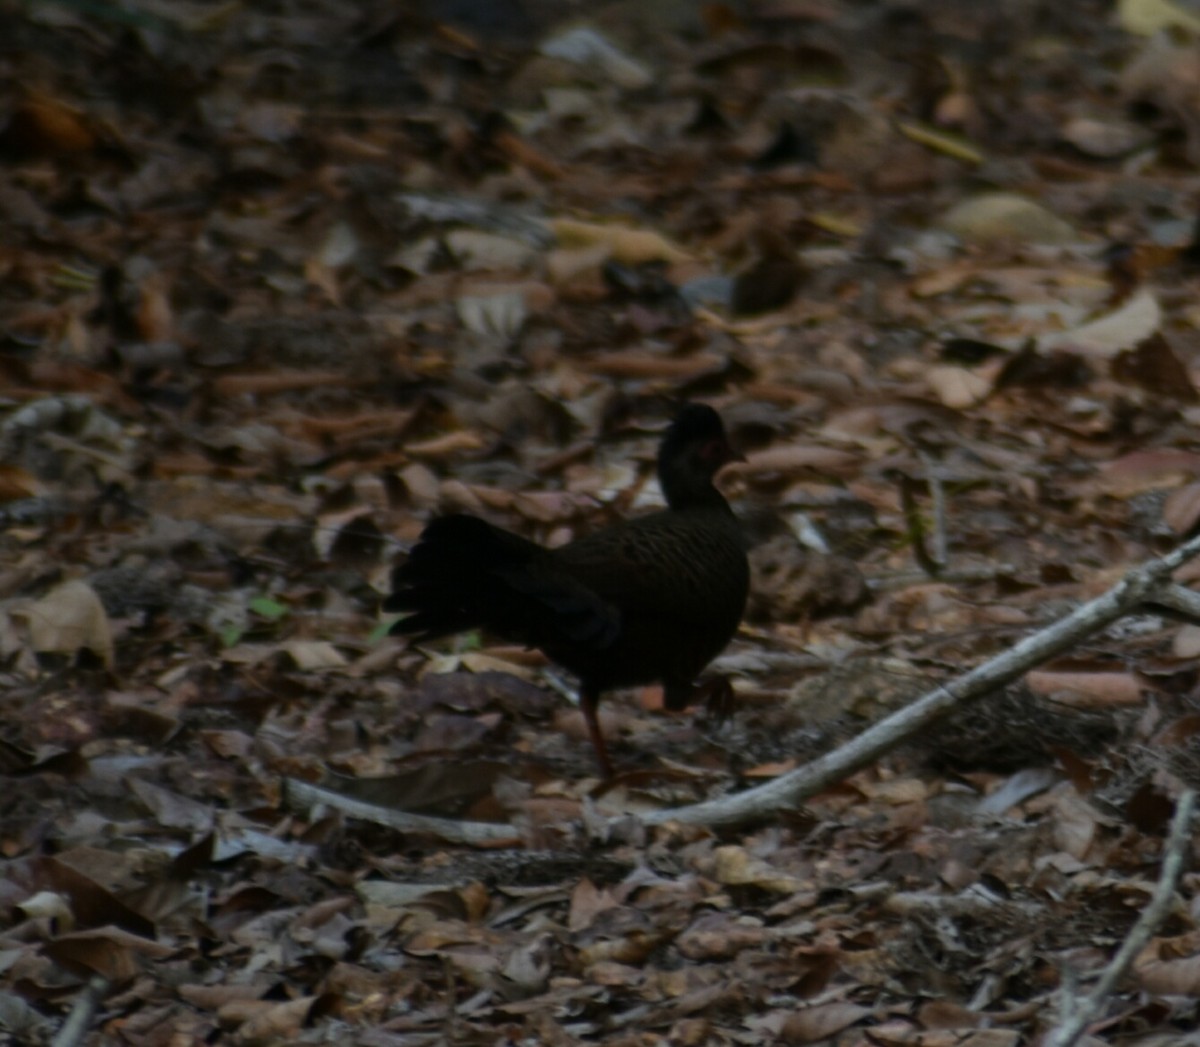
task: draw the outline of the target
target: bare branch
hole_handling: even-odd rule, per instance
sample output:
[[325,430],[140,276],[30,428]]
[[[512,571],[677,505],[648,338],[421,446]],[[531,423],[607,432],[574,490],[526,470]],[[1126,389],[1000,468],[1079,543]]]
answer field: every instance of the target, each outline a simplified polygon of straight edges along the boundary
[[1183,869],[1185,853],[1191,838],[1191,824],[1196,795],[1194,789],[1184,789],[1178,798],[1175,813],[1164,848],[1160,877],[1151,899],[1100,976],[1093,991],[1082,1001],[1068,1001],[1069,1013],[1045,1042],[1048,1047],[1071,1047],[1083,1033],[1086,1026],[1097,1018],[1116,985],[1166,916],[1174,898],[1176,886]]
[[1178,585],[1171,585],[1164,588],[1156,594],[1152,602],[1145,609],[1157,613],[1163,613],[1170,617],[1191,623],[1200,622],[1200,593]]
[[1175,588],[1170,582],[1171,573],[1200,553],[1200,535],[1160,558],[1132,568],[1112,588],[1064,618],[1026,638],[1007,651],[962,676],[932,690],[908,706],[883,719],[840,748],[778,778],[750,790],[681,808],[656,811],[642,816],[649,825],[674,821],[713,826],[730,826],[755,821],[782,809],[789,809],[867,765],[949,713],[1009,683],[1050,658],[1066,650]]
[[80,992],[67,1019],[53,1039],[51,1047],[78,1047],[90,1033],[93,1020],[100,1003],[111,987],[109,979],[101,975],[97,974],[92,976]]

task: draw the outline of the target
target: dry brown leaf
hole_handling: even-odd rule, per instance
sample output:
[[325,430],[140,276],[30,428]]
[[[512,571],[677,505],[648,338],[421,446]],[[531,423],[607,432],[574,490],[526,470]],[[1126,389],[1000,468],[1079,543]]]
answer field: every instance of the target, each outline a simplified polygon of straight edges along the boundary
[[1182,938],[1168,939],[1156,938],[1142,951],[1134,962],[1133,973],[1144,991],[1156,994],[1185,997],[1194,997],[1200,994],[1200,950],[1193,934]]
[[788,445],[773,447],[750,454],[745,462],[735,463],[726,468],[729,474],[759,475],[778,472],[787,474],[810,470],[815,472],[840,476],[853,475],[861,468],[862,461],[859,454],[817,445]]
[[783,1023],[779,1036],[780,1042],[789,1044],[827,1042],[838,1033],[870,1015],[871,1009],[846,1001],[834,1001],[791,1012]]
[[1164,503],[1162,513],[1164,522],[1178,535],[1188,535],[1200,522],[1200,482],[1192,482],[1170,494]]
[[344,371],[316,371],[281,370],[260,373],[230,374],[222,375],[213,381],[214,392],[223,397],[272,395],[303,390],[325,388],[331,386],[344,386],[350,381]]
[[435,459],[451,457],[478,450],[484,446],[484,442],[478,434],[469,430],[456,430],[421,441],[412,441],[404,443],[404,450],[409,454],[420,458]]
[[1053,837],[1055,845],[1080,863],[1086,859],[1098,832],[1098,819],[1095,810],[1072,789],[1059,791],[1055,797],[1052,811],[1053,825]]
[[584,876],[571,893],[571,899],[567,923],[568,929],[575,932],[591,927],[598,915],[606,911],[617,908],[620,904],[610,891],[598,888]]
[[713,353],[701,352],[682,357],[657,356],[634,350],[594,354],[582,363],[584,369],[594,374],[618,378],[660,378],[681,381],[720,371],[725,365],[725,359]]
[[1041,670],[1033,670],[1026,675],[1026,682],[1033,691],[1062,704],[1077,708],[1105,708],[1115,706],[1140,704],[1149,685],[1133,673]]
[[85,152],[96,147],[96,137],[85,114],[59,99],[44,93],[33,93],[18,103],[9,115],[4,134],[5,144],[21,151],[44,154]]
[[0,503],[43,496],[46,489],[38,479],[22,467],[6,463],[0,463]]
[[[253,1047],[277,1043],[291,1039],[297,1035],[306,1022],[316,1000],[316,996],[303,996],[281,1003],[256,1002],[248,1008],[247,1020],[237,1026],[238,1043]],[[223,1008],[221,1014],[232,1017],[232,1008]]]

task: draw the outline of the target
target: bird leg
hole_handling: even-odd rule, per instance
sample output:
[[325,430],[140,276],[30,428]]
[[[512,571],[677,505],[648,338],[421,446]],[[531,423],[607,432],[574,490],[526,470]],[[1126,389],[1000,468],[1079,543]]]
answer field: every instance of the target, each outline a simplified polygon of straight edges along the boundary
[[730,681],[724,675],[706,680],[695,687],[692,698],[696,701],[704,703],[707,714],[718,724],[722,724],[732,717],[735,710],[735,695]]
[[580,705],[602,774],[605,779],[611,779],[614,775],[613,768],[607,752],[607,748],[601,731],[597,715],[600,693],[597,689],[584,685],[580,691]]
[[735,709],[735,700],[732,686],[726,677],[714,677],[695,685],[688,683],[664,683],[664,707],[672,711],[682,711],[689,706],[702,703],[705,707],[708,716],[718,723],[722,723],[731,717]]

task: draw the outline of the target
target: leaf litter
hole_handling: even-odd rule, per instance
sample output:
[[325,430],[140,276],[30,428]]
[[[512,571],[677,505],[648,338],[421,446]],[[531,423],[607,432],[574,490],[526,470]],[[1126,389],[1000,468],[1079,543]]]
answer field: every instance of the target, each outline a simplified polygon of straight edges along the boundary
[[[0,292],[0,651],[3,661],[0,833],[0,1028],[17,1042],[48,1042],[101,976],[105,987],[79,1043],[147,1045],[182,1042],[414,1044],[536,1039],[550,1044],[1031,1042],[1058,1021],[1060,989],[1101,968],[1150,896],[1173,797],[1199,779],[1196,629],[1148,614],[1113,629],[786,815],[736,832],[640,823],[636,815],[739,790],[821,754],[929,687],[1012,645],[1196,528],[1197,276],[1193,18],[1174,3],[985,7],[606,4],[568,21],[551,4],[431,4],[376,11],[305,0],[270,8],[49,4],[12,14],[11,99],[0,128],[3,288]],[[657,430],[681,398],[717,404],[749,460],[722,477],[756,545],[753,613],[716,667],[731,672],[740,708],[727,726],[666,714],[652,688],[608,702],[604,722],[621,774],[599,784],[569,687],[539,655],[468,635],[422,650],[387,640],[377,611],[390,569],[434,512],[473,511],[551,545],[662,502],[651,472]],[[1185,875],[1176,904],[1092,1033],[1107,1043],[1170,1043],[1195,1025],[1196,879]],[[493,825],[489,840],[439,839],[434,817]],[[347,801],[290,801],[299,784]]]

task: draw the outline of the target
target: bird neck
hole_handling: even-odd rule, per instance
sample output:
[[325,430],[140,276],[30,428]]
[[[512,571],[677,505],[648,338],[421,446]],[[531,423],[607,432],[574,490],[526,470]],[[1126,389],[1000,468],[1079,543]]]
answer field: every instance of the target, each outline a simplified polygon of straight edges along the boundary
[[658,478],[669,508],[674,511],[681,511],[707,508],[729,510],[728,502],[712,483],[710,477],[680,476],[664,471]]

